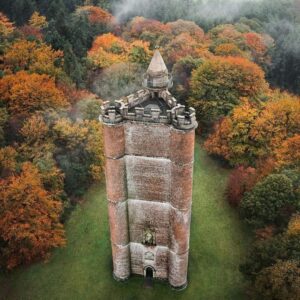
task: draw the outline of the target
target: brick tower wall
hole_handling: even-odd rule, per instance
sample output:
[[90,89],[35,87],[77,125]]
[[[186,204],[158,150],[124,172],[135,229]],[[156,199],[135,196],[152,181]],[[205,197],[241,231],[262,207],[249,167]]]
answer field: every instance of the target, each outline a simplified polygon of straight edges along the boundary
[[[187,281],[187,274],[191,209],[192,193],[192,183],[194,144],[194,130],[188,131],[178,130],[169,125],[132,122],[128,121],[122,124],[110,125],[104,124],[105,153],[106,159],[107,196],[109,201],[109,212],[114,270],[115,278],[126,279],[131,273],[143,275],[147,266],[152,266],[155,271],[154,277],[168,279],[171,285],[175,287],[180,287],[185,285]],[[145,226],[150,226],[155,232],[156,246],[146,247],[142,242]]]

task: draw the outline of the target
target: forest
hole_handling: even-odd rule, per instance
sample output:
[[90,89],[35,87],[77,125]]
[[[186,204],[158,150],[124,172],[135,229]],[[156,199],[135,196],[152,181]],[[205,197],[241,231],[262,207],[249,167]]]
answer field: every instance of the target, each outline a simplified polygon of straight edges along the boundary
[[245,293],[249,299],[300,300],[300,0],[232,0],[228,1],[182,0],[147,1],[143,0],[2,0],[0,6],[0,273],[7,274],[36,262],[49,260],[54,249],[67,246],[65,227],[74,211],[92,186],[104,184],[104,160],[101,124],[98,119],[103,101],[119,99],[141,88],[141,79],[151,59],[154,49],[158,47],[175,82],[170,92],[183,104],[194,107],[199,125],[197,137],[201,146],[217,163],[230,172],[223,198],[250,232],[252,241],[242,262],[238,267],[246,280]]

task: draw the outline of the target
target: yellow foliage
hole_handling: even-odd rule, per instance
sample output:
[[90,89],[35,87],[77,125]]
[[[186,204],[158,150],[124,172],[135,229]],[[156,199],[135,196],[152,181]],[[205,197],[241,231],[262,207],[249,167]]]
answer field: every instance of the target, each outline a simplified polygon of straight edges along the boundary
[[46,20],[46,17],[41,15],[36,11],[32,14],[32,15],[30,19],[29,20],[29,25],[35,28],[40,29],[44,28],[48,26],[48,24]]
[[0,36],[7,36],[13,32],[15,28],[12,22],[10,22],[8,18],[1,12],[0,13]]
[[300,233],[300,214],[297,214],[293,216],[289,222],[287,232],[288,235],[299,235]]
[[55,65],[56,62],[63,57],[63,52],[53,50],[51,46],[49,46],[44,43],[38,43],[34,41],[21,40],[17,40],[7,49],[5,53],[3,58],[4,62],[4,67],[9,69],[13,71],[17,69],[20,70],[20,69],[40,74],[47,74],[56,77],[62,74],[63,72],[61,68]]

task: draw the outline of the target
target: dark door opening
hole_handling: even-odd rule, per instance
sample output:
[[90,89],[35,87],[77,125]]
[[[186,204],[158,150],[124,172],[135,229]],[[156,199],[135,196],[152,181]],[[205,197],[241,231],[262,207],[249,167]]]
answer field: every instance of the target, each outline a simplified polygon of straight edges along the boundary
[[149,278],[153,278],[153,269],[151,267],[147,267],[146,270],[146,277]]
[[153,272],[154,272],[152,267],[147,267],[145,271],[145,276],[144,287],[147,288],[152,288],[153,286],[153,274],[154,276]]

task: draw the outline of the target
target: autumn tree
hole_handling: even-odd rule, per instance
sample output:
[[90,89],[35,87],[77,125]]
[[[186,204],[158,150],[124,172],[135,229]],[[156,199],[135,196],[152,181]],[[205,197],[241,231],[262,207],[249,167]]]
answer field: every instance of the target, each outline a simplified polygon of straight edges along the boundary
[[17,159],[18,155],[17,151],[12,147],[11,146],[7,146],[7,147],[0,148],[0,178],[5,178],[17,173],[18,163]]
[[93,24],[103,24],[107,25],[113,22],[113,16],[109,13],[103,9],[97,6],[87,5],[85,6],[81,6],[76,9],[76,13],[79,14],[87,14],[89,22],[90,22]]
[[165,47],[163,51],[164,56],[166,59],[167,64],[173,65],[175,63],[180,59],[185,57],[190,56],[194,58],[200,58],[200,54],[198,50],[199,44],[189,33],[182,33],[172,39]]
[[132,42],[129,47],[129,52],[128,57],[129,55],[129,61],[133,63],[137,63],[143,65],[145,68],[149,63],[150,61],[152,56],[152,52],[149,50],[149,46],[150,46],[149,42],[139,41],[141,40],[136,40]]
[[277,300],[296,300],[300,298],[300,262],[297,260],[289,260],[287,261],[278,261],[273,265],[269,267],[264,269],[260,272],[256,278],[254,286],[256,293],[259,297],[263,297],[263,299],[270,300],[276,299]]
[[56,160],[58,161],[60,168],[65,172],[65,189],[71,196],[81,196],[84,192],[93,182],[101,179],[103,175],[103,165],[104,159],[103,155],[102,134],[102,128],[98,121],[90,121],[86,120],[81,123],[73,123],[68,119],[61,119],[56,122],[53,128],[55,135],[55,142],[57,147]]
[[64,175],[57,165],[54,157],[55,149],[54,140],[50,131],[49,125],[46,123],[42,114],[35,114],[28,118],[27,118],[20,130],[22,141],[18,149],[19,154],[24,161],[30,161],[38,168],[44,188],[57,198],[59,199],[63,194],[64,180]]
[[290,235],[300,235],[300,214],[295,214],[291,219],[289,222],[287,230],[287,234]]
[[52,47],[40,42],[23,40],[16,40],[5,52],[3,59],[4,59],[4,67],[9,69],[14,72],[22,70],[28,71],[32,73],[45,74],[55,77],[64,76],[62,69],[62,62],[63,52],[53,50]]
[[187,33],[191,36],[198,42],[202,42],[204,39],[205,34],[202,28],[199,27],[195,22],[179,19],[176,21],[167,23],[166,26],[170,27],[171,31],[174,36],[177,36],[183,33]]
[[59,221],[59,218],[62,211],[62,206],[60,201],[52,197],[52,195],[45,190],[42,184],[39,173],[36,167],[29,163],[24,163],[20,175],[14,175],[5,180],[1,180],[0,191],[0,239],[2,240],[1,247],[1,264],[9,269],[11,269],[21,264],[27,264],[35,260],[48,258],[50,249],[55,247],[59,247],[65,244],[64,231],[63,227]]
[[53,78],[51,78],[47,75],[31,74],[22,71],[15,74],[6,76],[0,80],[0,97],[7,106],[8,112],[12,113],[15,115],[20,114],[29,115],[38,110],[44,110],[48,108],[68,108],[68,103],[63,94],[56,86]]
[[13,32],[15,28],[12,22],[8,19],[6,15],[4,15],[1,11],[0,13],[0,37],[6,37]]
[[235,206],[239,206],[240,203],[245,193],[251,190],[255,183],[256,176],[255,169],[250,167],[247,168],[242,166],[239,166],[232,171],[229,177],[228,184],[227,182],[226,195],[227,199],[230,205]]
[[231,43],[224,43],[217,46],[214,51],[215,55],[220,56],[226,56],[239,57],[243,57],[247,58],[247,54],[238,48],[235,44]]
[[297,134],[285,140],[282,144],[275,152],[275,163],[277,167],[277,168],[288,167],[295,168],[300,168],[300,135],[298,134]]
[[39,14],[39,12],[35,11],[32,15],[29,20],[29,25],[35,28],[40,29],[47,27],[48,24],[46,20],[46,17]]
[[[221,156],[227,160],[233,165],[241,164],[250,165],[254,165],[262,161],[261,165],[269,168],[270,172],[276,165],[270,160],[266,164],[268,157],[273,159],[273,155],[277,156],[278,166],[282,163],[288,165],[288,161],[284,162],[282,161],[289,160],[292,156],[297,165],[297,137],[293,138],[300,131],[300,102],[298,98],[284,96],[281,98],[272,100],[272,98],[263,105],[257,106],[246,102],[241,105],[236,107],[229,116],[220,121],[215,127],[214,133],[211,134],[205,143],[206,149],[212,154],[216,154]],[[284,142],[287,139],[292,139],[288,142]],[[281,149],[283,141],[284,147]],[[277,150],[279,154],[275,154]]]
[[128,44],[122,39],[110,33],[99,36],[94,40],[92,48],[88,51],[88,56],[92,61],[96,65],[102,68],[107,67],[113,64],[126,61],[128,60],[127,54],[128,48]]
[[207,60],[195,70],[193,72],[191,82],[191,91],[192,95],[189,102],[196,110],[198,120],[204,124],[208,125],[226,115],[232,110],[234,106],[239,105],[241,97],[246,97],[255,98],[267,91],[268,86],[264,78],[264,73],[260,67],[244,58],[236,57],[219,57]]
[[258,155],[259,149],[254,141],[250,138],[250,132],[256,119],[259,114],[259,109],[248,101],[244,100],[242,104],[234,108],[230,116],[226,117],[217,123],[214,128],[214,131],[205,142],[205,147],[208,152],[222,157],[229,161],[231,165],[254,165]]
[[250,132],[250,138],[256,142],[260,150],[258,154],[260,157],[267,156],[282,145],[282,142],[300,132],[300,98],[289,97],[288,95],[281,99],[267,102],[259,116],[254,122]]
[[168,24],[164,24],[156,20],[152,19],[147,19],[143,17],[135,17],[128,23],[126,28],[123,34],[125,38],[129,38],[138,39],[150,42],[151,48],[152,50],[156,46],[163,46],[167,44],[172,38],[172,32],[171,28]]
[[0,107],[0,146],[3,146],[5,143],[5,129],[7,122],[9,118],[9,116],[6,108],[4,107]]

